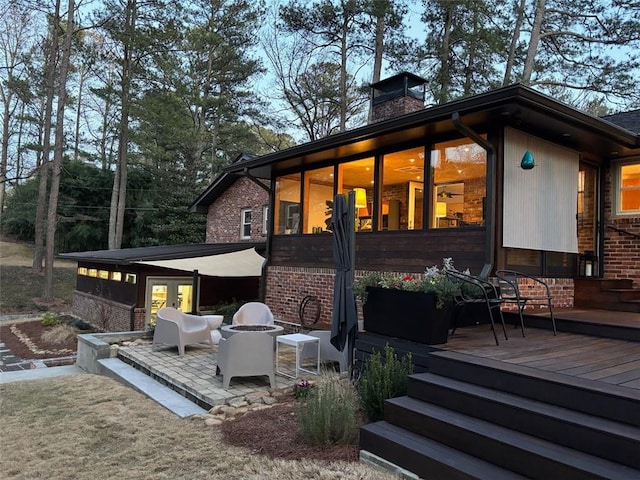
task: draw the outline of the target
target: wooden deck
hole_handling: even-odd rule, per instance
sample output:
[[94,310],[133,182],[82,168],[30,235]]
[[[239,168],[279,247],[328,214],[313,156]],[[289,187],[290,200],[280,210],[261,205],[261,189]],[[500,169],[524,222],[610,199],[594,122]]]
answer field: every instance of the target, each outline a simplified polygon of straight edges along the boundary
[[640,343],[561,332],[555,337],[551,331],[531,328],[526,328],[526,338],[521,336],[520,330],[508,325],[506,330],[510,340],[505,340],[500,327],[498,326],[500,345],[496,346],[490,328],[484,324],[479,326],[459,328],[446,344],[437,346],[438,348],[530,367],[545,371],[577,377],[640,390]]

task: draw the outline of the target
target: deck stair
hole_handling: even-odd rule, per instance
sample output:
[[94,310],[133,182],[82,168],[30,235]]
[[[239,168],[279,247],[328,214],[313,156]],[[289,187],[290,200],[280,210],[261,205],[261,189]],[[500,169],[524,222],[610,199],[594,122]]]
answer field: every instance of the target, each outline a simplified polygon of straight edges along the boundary
[[385,404],[385,420],[361,427],[360,448],[425,478],[445,478],[449,479],[544,478],[580,479],[597,478],[640,479],[640,394],[632,389],[610,385],[605,388],[596,382],[463,354],[443,351],[429,354],[429,372],[410,375],[407,396],[388,400]]
[[592,308],[640,313],[640,289],[634,288],[632,279],[581,278],[576,278],[574,281],[574,306],[577,308]]

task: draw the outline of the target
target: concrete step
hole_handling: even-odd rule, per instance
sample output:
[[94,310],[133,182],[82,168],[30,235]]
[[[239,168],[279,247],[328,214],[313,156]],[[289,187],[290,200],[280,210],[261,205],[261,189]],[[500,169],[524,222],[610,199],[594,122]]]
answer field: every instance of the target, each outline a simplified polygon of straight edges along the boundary
[[131,387],[150,398],[180,417],[183,418],[195,415],[201,415],[208,412],[173,390],[157,382],[148,376],[129,365],[116,358],[109,358],[107,359],[102,359],[97,362],[100,366],[101,374],[111,377]]

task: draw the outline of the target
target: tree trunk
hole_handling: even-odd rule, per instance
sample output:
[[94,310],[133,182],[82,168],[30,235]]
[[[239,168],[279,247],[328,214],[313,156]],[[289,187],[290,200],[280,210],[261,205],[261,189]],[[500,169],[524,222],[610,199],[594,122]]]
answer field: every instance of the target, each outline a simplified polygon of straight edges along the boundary
[[40,273],[43,269],[43,261],[45,254],[45,219],[47,196],[47,187],[50,168],[51,132],[52,127],[51,122],[55,84],[55,75],[58,53],[59,34],[58,30],[60,10],[60,0],[56,0],[54,18],[54,26],[51,30],[51,36],[45,65],[46,99],[43,122],[43,143],[41,164],[38,169],[39,179],[39,188],[36,209],[34,244],[34,256],[32,266],[33,271]]
[[10,105],[11,99],[9,95],[4,99],[2,134],[2,150],[0,164],[0,219],[2,216],[7,178],[8,158],[9,134],[9,127]]
[[130,107],[130,88],[133,71],[133,50],[136,25],[137,7],[136,0],[128,0],[125,15],[125,26],[126,38],[124,48],[121,87],[121,115],[119,131],[119,138],[116,167],[110,207],[108,246],[111,250],[121,248],[123,236],[124,220],[126,201],[128,144],[128,131]]
[[79,157],[80,126],[81,110],[82,101],[83,87],[85,79],[85,72],[83,68],[81,68],[80,73],[78,92],[77,106],[76,111],[75,125],[74,146],[74,151],[73,155],[74,161],[78,161]]
[[531,34],[521,81],[525,85],[530,85],[533,70],[535,63],[535,59],[541,36],[542,23],[545,15],[545,4],[546,0],[537,0],[535,14]]
[[339,132],[345,132],[346,128],[347,98],[347,38],[348,32],[347,21],[345,17],[343,24],[341,43],[341,58],[340,81],[340,117]]
[[503,81],[503,86],[511,85],[511,80],[512,72],[515,61],[515,56],[524,17],[526,6],[526,0],[520,0],[520,4],[516,13],[516,20],[512,37],[505,69],[505,73]]
[[56,126],[52,175],[47,221],[46,244],[45,279],[42,297],[45,302],[50,302],[54,300],[53,283],[53,271],[57,217],[57,210],[64,141],[64,113],[66,98],[66,85],[70,61],[72,40],[74,31],[74,0],[68,0],[68,10],[66,24],[60,28],[66,28],[65,37],[59,71],[57,111],[56,116]]
[[450,80],[449,55],[453,17],[453,5],[446,5],[445,22],[442,46],[440,54],[440,71],[439,86],[440,90],[438,96],[438,102],[441,104],[448,102],[449,96],[448,92]]

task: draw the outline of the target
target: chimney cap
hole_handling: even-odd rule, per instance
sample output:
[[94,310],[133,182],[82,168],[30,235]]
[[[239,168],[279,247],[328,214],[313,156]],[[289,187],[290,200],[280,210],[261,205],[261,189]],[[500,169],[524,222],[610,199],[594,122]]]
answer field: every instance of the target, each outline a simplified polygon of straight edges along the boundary
[[420,85],[427,84],[427,80],[419,76],[406,71],[402,71],[392,76],[371,84],[369,85],[373,89],[383,91],[395,90],[399,85],[403,84],[406,78],[407,88],[412,88]]

